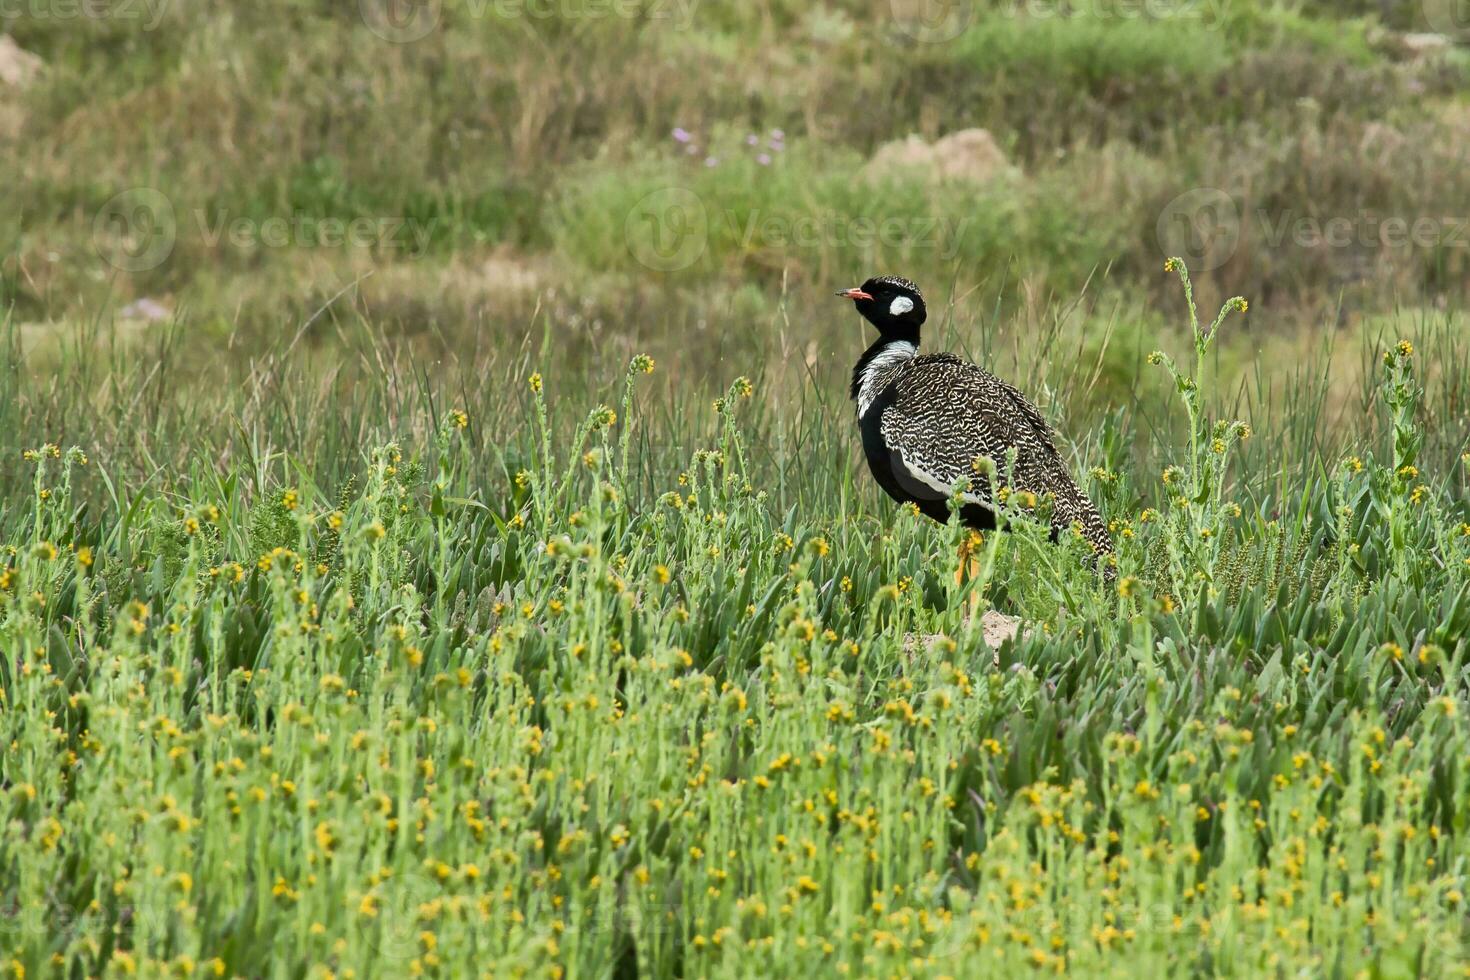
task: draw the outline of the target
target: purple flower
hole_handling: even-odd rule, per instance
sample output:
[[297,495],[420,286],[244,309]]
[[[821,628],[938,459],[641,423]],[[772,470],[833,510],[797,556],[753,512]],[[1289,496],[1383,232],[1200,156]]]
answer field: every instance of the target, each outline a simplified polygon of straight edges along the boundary
[[784,144],[779,140],[773,138],[768,144],[771,150],[778,153],[784,151]]
[[782,129],[777,128],[771,130],[770,135],[772,140],[777,141],[784,141],[785,135]]
[[754,146],[758,144],[759,138],[756,134],[752,133],[747,135],[746,140],[746,144],[750,146]]
[[757,163],[762,166],[768,166],[772,161],[770,154],[762,153],[755,158]]
[[671,134],[674,140],[680,143],[689,143],[693,135],[682,127],[675,127]]
[[720,163],[719,158],[715,156],[709,156],[705,158],[704,165],[707,167],[715,167]]
[[143,297],[127,305],[118,311],[118,316],[123,319],[136,319],[151,322],[166,320],[172,315],[172,311],[160,302],[148,297]]

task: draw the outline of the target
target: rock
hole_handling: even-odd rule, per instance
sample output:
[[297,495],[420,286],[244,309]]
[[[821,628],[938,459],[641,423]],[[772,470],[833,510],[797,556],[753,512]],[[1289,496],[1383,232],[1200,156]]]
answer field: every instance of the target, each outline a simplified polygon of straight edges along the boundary
[[985,129],[971,128],[952,133],[931,144],[916,135],[882,145],[862,170],[863,179],[873,182],[904,176],[915,176],[935,182],[963,182],[982,184],[998,179],[1016,176],[1018,172],[1009,162],[989,132]]
[[481,281],[492,285],[493,290],[520,293],[534,293],[540,288],[542,281],[541,273],[532,262],[512,252],[501,249],[486,258],[479,271]]
[[7,35],[0,35],[0,139],[9,140],[17,138],[21,132],[26,118],[22,107],[9,97],[23,90],[33,82],[43,67],[43,62],[39,57],[23,50]]
[[43,62],[39,57],[22,49],[7,35],[0,35],[0,85],[23,89],[33,82],[43,67]]
[[1016,639],[1020,632],[1021,621],[1019,617],[1011,617],[994,610],[988,610],[981,615],[980,623],[983,637],[988,646],[997,651],[1005,641]]
[[[1008,640],[1014,640],[1022,635],[1020,618],[1006,615],[992,609],[980,614],[979,624],[982,642],[993,652],[992,664],[999,666],[999,648]],[[939,644],[951,644],[955,638],[942,634],[905,633],[902,642],[904,654],[911,660],[919,656],[935,655],[940,649]],[[1024,636],[1029,636],[1031,631],[1027,630]]]
[[1402,48],[1408,56],[1416,58],[1426,57],[1450,49],[1454,44],[1453,40],[1444,34],[1434,33],[1405,33],[1399,39]]
[[1400,33],[1390,30],[1369,30],[1367,37],[1370,45],[1398,60],[1410,62],[1430,59],[1444,54],[1455,46],[1456,39],[1446,34],[1430,32]]

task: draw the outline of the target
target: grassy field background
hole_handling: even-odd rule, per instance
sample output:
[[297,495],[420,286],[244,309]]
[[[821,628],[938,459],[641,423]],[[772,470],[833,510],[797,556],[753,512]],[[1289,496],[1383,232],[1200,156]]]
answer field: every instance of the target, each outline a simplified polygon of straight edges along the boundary
[[[1465,726],[1470,605],[1470,342],[1464,319],[1470,238],[1470,32],[1451,3],[760,3],[268,2],[245,5],[140,4],[0,8],[2,32],[39,61],[0,89],[0,696],[0,966],[20,976],[821,975],[1462,975],[1470,954],[1470,735]],[[891,506],[864,471],[845,390],[867,329],[833,291],[884,271],[918,279],[930,304],[926,344],[973,356],[1037,400],[1119,542],[1115,577],[1094,575],[1075,540],[1054,547],[1016,499],[1010,531],[970,542],[982,571],[962,588],[953,578],[964,535]],[[986,128],[1007,162],[986,180],[871,171],[884,143]],[[1020,619],[1020,633],[992,651],[970,601]]]

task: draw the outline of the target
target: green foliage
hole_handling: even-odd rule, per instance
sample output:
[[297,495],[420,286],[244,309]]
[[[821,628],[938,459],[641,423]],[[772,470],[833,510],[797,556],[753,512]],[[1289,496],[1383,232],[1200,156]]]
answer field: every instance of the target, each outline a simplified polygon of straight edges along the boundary
[[[1160,220],[1176,196],[1201,187],[1231,194],[1245,225],[1231,263],[1199,284],[1225,277],[1296,330],[1336,309],[1349,282],[1349,315],[1462,292],[1466,278],[1456,225],[1415,248],[1370,247],[1375,275],[1365,277],[1359,248],[1317,248],[1263,234],[1298,218],[1453,222],[1468,191],[1460,153],[1466,58],[1453,53],[1415,59],[1365,11],[1248,0],[1226,4],[975,3],[953,37],[919,42],[901,4],[863,0],[818,11],[782,2],[729,10],[694,4],[434,3],[434,29],[411,43],[392,43],[373,31],[379,0],[344,7],[315,0],[266,0],[246,8],[119,5],[78,17],[6,16],[5,31],[47,63],[34,85],[0,95],[0,120],[17,134],[0,142],[0,168],[20,176],[0,186],[0,303],[26,325],[99,321],[141,297],[172,301],[201,336],[269,341],[283,321],[304,322],[339,285],[357,281],[361,305],[404,333],[440,329],[451,344],[484,327],[508,340],[548,287],[603,272],[621,290],[673,288],[683,318],[708,318],[730,291],[758,288],[768,301],[780,283],[812,285],[880,260],[918,279],[1006,289],[1005,300],[1075,296],[1093,282],[1156,315],[1167,299],[1155,280]],[[1015,166],[1011,179],[973,189],[898,179],[880,198],[857,174],[878,146],[914,133],[931,140],[967,127],[988,128]],[[630,252],[626,229],[645,193],[671,186],[693,190],[708,208],[712,238],[698,263],[672,271],[646,268]],[[130,271],[109,264],[95,236],[107,202],[131,187],[165,194],[177,220],[175,243],[158,265]],[[768,167],[755,164],[743,141],[782,128],[787,139]],[[907,221],[896,242],[864,246],[859,222]],[[347,246],[332,229],[355,221],[393,237]],[[694,133],[694,155],[669,138],[676,126]],[[259,244],[282,222],[292,230],[282,242]],[[938,217],[943,224],[932,237],[918,223]],[[1401,11],[1376,12],[1404,30]]]
[[[713,400],[684,388],[665,407],[649,395],[654,360],[640,354],[606,391],[556,362],[495,377],[491,395],[426,385],[401,413],[365,385],[332,412],[304,413],[316,384],[274,364],[280,385],[247,432],[203,414],[143,419],[147,439],[187,422],[198,454],[130,482],[128,466],[46,444],[24,454],[28,507],[4,512],[0,587],[0,785],[8,832],[0,842],[0,941],[14,971],[288,973],[466,972],[488,963],[551,974],[954,973],[959,969],[1202,972],[1447,972],[1463,961],[1470,773],[1466,713],[1470,562],[1462,473],[1442,470],[1424,437],[1423,353],[1405,341],[1376,360],[1383,453],[1369,430],[1341,465],[1215,451],[1220,401],[1206,380],[1219,327],[1190,322],[1191,372],[1162,357],[1183,409],[1179,448],[1158,447],[1175,474],[1163,489],[1135,477],[1132,412],[1108,417],[1081,462],[1118,542],[1116,578],[1096,574],[1077,541],[1054,546],[1020,494],[1006,499],[1009,532],[975,538],[881,503],[853,475],[845,408],[808,386],[812,415],[773,418],[780,388],[740,377]],[[1019,635],[988,646],[971,596],[1023,617]],[[956,585],[962,541],[980,569]],[[39,408],[15,381],[18,411]]]
[[[593,170],[567,179],[550,214],[550,234],[559,251],[589,269],[628,272],[646,271],[647,252],[638,245],[651,235],[650,247],[662,241],[673,255],[686,235],[694,241],[687,268],[679,264],[682,280],[736,277],[777,288],[784,276],[812,282],[835,281],[857,269],[900,268],[931,282],[949,282],[960,269],[982,281],[1002,282],[1021,268],[1047,269],[1068,282],[1082,282],[1110,256],[1122,234],[1105,216],[1088,214],[1064,196],[1005,181],[981,189],[963,183],[938,187],[900,175],[877,184],[862,178],[859,159],[832,160],[789,149],[779,167],[766,167],[738,156],[717,168],[651,157],[616,174]],[[639,202],[677,193],[677,222],[663,213],[642,215]],[[637,222],[642,217],[667,223],[647,228]]]
[[1096,14],[1046,17],[1001,16],[983,17],[958,41],[953,56],[967,60],[979,70],[1010,82],[1078,89],[1087,96],[1099,96],[1109,87],[1123,86],[1141,91],[1176,87],[1191,79],[1208,79],[1229,64],[1229,50],[1208,30],[1180,30],[1181,25],[1164,20],[1100,16]]
[[[370,29],[373,3],[264,0],[250,5],[133,5],[163,18],[4,16],[3,30],[46,62],[35,84],[0,92],[0,380],[0,974],[16,976],[745,975],[1448,975],[1466,962],[1469,855],[1470,367],[1458,218],[1466,196],[1462,51],[1409,58],[1394,31],[1433,27],[1427,4],[1199,3],[1202,22],[1133,16],[1139,5],[982,3],[954,39],[918,39],[900,4],[397,4],[440,16],[423,39],[394,44]],[[1007,532],[973,536],[889,506],[859,467],[842,377],[861,343],[830,291],[878,270],[915,276],[931,298],[930,345],[963,350],[1036,396],[1119,543],[1113,575],[1097,574],[1080,540],[1047,541],[1046,501],[1006,499]],[[1176,290],[1159,285],[1160,220],[1188,190],[1227,192],[1243,226],[1215,269],[1182,278],[1190,317],[1175,330]],[[1013,166],[979,185],[864,173],[880,143],[987,127]],[[129,186],[166,194],[178,235],[158,266],[129,272],[107,263],[103,205]],[[1431,245],[1316,247],[1292,238],[1293,220],[1439,220]],[[648,196],[675,192],[656,222],[702,212],[697,255],[675,269],[642,252]],[[396,243],[333,248],[316,222],[400,222]],[[284,246],[239,245],[216,232],[286,220]],[[167,304],[166,322],[112,324],[113,311],[142,296]],[[991,644],[970,603],[1019,619],[1019,633]],[[1235,291],[1261,298],[1250,319],[1223,321]],[[1194,290],[1222,316],[1201,330]]]

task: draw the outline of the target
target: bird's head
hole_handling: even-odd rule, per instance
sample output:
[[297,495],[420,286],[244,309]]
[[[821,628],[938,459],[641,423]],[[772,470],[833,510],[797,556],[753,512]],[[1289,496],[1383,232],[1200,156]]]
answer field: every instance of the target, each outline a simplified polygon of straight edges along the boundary
[[917,343],[920,329],[926,318],[925,305],[919,289],[912,281],[896,276],[880,276],[869,279],[859,287],[839,291],[836,295],[853,300],[856,309],[886,337],[911,340]]

